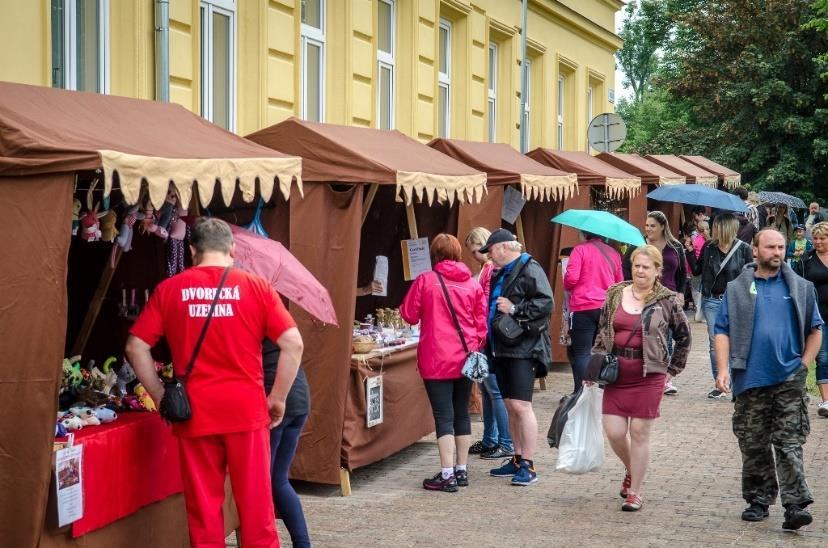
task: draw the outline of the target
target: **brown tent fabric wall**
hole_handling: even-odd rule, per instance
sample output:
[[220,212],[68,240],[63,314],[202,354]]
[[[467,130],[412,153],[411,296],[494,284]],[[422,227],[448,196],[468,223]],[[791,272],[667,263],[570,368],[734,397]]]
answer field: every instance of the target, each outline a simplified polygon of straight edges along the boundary
[[0,199],[5,237],[0,272],[0,340],[4,342],[0,364],[0,400],[7,412],[0,415],[0,490],[3,494],[0,504],[0,528],[3,544],[9,546],[36,546],[43,522],[48,493],[58,387],[63,357],[67,307],[66,284],[72,202],[72,174],[57,174],[42,176],[0,178]]
[[363,193],[362,185],[358,185],[343,191],[335,191],[329,184],[310,184],[305,187],[304,200],[293,194],[290,201],[290,251],[330,292],[341,327],[323,326],[298,307],[291,304],[290,310],[303,336],[305,348],[303,362],[311,389],[311,416],[301,436],[298,451],[291,470],[292,478],[323,483],[338,484],[343,423],[350,368],[352,326],[349,320],[354,317]]
[[[490,186],[487,194],[481,202],[477,204],[464,203],[460,204],[458,217],[457,236],[462,245],[470,230],[476,227],[484,227],[491,231],[501,227],[501,218],[504,190],[504,186]],[[462,261],[475,273],[479,272],[480,267],[463,245]]]

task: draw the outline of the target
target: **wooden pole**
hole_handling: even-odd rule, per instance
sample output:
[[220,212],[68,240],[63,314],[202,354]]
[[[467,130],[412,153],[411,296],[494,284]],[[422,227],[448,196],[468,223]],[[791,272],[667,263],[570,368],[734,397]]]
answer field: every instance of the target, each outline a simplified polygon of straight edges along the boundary
[[515,224],[517,235],[516,235],[518,240],[524,247],[526,250],[526,244],[522,220],[522,212],[517,218]]
[[86,344],[91,334],[100,311],[102,303],[107,294],[110,285],[118,264],[122,255],[121,247],[116,245],[114,250],[112,260],[107,261],[105,268],[102,274],[96,291],[91,301],[81,328],[77,337],[70,355],[82,355]]
[[418,239],[418,233],[415,214],[413,204],[411,204],[406,206],[406,213],[410,235],[411,239]]
[[364,202],[361,223],[361,225],[364,225],[366,219],[378,190],[379,185],[378,183],[374,183],[370,185],[370,186],[365,203]]

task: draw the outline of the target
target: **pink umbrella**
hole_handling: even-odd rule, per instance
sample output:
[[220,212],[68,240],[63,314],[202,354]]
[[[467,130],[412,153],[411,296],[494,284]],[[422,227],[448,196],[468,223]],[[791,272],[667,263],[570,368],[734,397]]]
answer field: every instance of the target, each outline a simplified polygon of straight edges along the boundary
[[274,289],[318,319],[329,324],[338,325],[332,301],[328,291],[282,244],[278,242],[231,224],[235,245],[234,265],[248,272],[258,275],[270,282]]

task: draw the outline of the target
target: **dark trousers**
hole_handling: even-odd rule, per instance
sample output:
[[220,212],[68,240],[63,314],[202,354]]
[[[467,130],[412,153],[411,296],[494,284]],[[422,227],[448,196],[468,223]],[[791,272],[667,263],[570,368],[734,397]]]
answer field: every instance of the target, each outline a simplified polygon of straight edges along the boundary
[[574,387],[575,392],[581,385],[586,372],[592,348],[597,332],[601,309],[574,312],[572,316],[571,335],[571,343],[567,350],[567,354],[573,371]]
[[447,435],[461,436],[471,434],[471,426],[468,406],[472,385],[472,381],[464,376],[458,379],[440,380],[424,380],[425,387],[427,392],[434,416],[437,438]]
[[270,430],[272,496],[278,518],[282,519],[291,537],[292,545],[296,547],[310,547],[311,545],[301,503],[288,478],[289,469],[295,454],[302,428],[307,418],[307,414],[296,416],[285,416],[283,420],[277,427]]
[[790,381],[775,385],[747,390],[736,397],[733,419],[733,430],[738,440],[742,455],[742,485],[743,497],[749,504],[756,503],[768,506],[774,504],[778,492],[784,506],[794,504],[804,507],[814,501],[805,479],[802,447],[810,430],[807,408],[808,398],[805,383],[807,369],[803,367]]

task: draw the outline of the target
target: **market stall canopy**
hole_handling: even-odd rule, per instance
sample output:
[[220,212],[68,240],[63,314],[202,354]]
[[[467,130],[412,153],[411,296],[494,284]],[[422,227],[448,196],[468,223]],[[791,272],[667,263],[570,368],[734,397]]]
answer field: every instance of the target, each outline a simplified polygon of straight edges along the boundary
[[741,182],[741,175],[737,172],[703,156],[684,155],[680,155],[681,158],[706,170],[717,175],[721,183],[728,188],[735,188],[739,186]]
[[597,154],[597,158],[618,168],[630,174],[640,177],[643,184],[665,185],[680,184],[686,183],[686,177],[670,170],[659,164],[648,160],[637,154],[613,153],[602,153]]
[[610,198],[630,197],[634,196],[640,191],[641,179],[611,165],[585,152],[575,151],[555,151],[544,148],[538,148],[526,154],[531,158],[541,163],[566,172],[573,172],[577,175],[579,183],[590,185],[605,185]]
[[92,93],[0,82],[0,175],[19,176],[98,169],[103,168],[105,195],[110,193],[116,172],[125,200],[132,205],[139,200],[142,181],[147,180],[150,198],[155,208],[163,205],[170,183],[174,184],[184,205],[190,204],[193,184],[197,184],[200,202],[206,207],[213,197],[215,182],[219,181],[224,202],[229,205],[237,186],[246,202],[254,200],[257,179],[262,199],[269,200],[276,182],[285,198],[289,198],[291,182],[295,179],[301,193],[301,160],[252,143],[219,127],[178,105]]
[[567,173],[539,163],[522,154],[508,144],[437,138],[428,143],[429,146],[476,169],[486,172],[489,185],[520,183],[523,195],[526,199],[542,201],[549,200],[556,201],[568,198],[576,194],[578,190],[577,174]]
[[415,196],[432,203],[435,199],[442,201],[479,202],[486,191],[486,175],[397,131],[311,122],[292,118],[249,135],[247,139],[287,154],[299,155],[303,160],[303,177],[304,181],[329,182],[395,184],[397,188],[397,195],[411,205]]
[[715,188],[717,186],[718,176],[686,160],[674,155],[646,155],[645,159],[663,166],[670,170],[686,177],[687,183],[701,184]]

